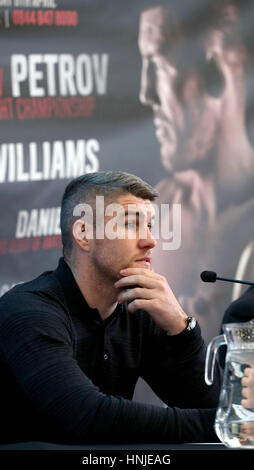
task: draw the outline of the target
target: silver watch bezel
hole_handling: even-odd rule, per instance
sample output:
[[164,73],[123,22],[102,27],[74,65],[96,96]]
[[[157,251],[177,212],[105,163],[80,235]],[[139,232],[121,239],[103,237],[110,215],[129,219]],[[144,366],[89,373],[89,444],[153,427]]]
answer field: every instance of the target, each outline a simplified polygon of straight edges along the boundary
[[186,330],[188,331],[192,331],[195,327],[197,322],[195,317],[189,316],[188,318],[187,316],[186,323]]

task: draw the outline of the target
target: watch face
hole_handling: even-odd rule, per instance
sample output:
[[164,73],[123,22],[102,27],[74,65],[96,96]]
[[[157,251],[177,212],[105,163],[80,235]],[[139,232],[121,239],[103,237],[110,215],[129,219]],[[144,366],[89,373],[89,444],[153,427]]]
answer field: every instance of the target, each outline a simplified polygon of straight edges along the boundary
[[188,321],[187,330],[193,330],[196,324],[196,319],[193,317],[189,317]]

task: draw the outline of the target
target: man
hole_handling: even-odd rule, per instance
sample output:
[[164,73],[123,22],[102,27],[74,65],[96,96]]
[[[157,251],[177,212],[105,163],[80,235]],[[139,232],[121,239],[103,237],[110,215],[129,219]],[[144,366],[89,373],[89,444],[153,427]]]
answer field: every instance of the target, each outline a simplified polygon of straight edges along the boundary
[[[165,279],[153,270],[151,263],[155,241],[151,233],[152,203],[158,193],[138,177],[123,172],[100,172],[78,177],[68,185],[63,197],[61,211],[61,228],[64,255],[55,271],[45,273],[32,281],[16,287],[3,296],[0,301],[1,425],[2,440],[43,440],[54,442],[84,443],[90,441],[159,441],[172,442],[209,441],[215,438],[213,425],[219,389],[219,370],[213,387],[207,387],[204,380],[204,362],[205,348],[198,325],[182,309]],[[143,377],[169,408],[130,402],[139,375]]]
[[200,282],[199,275],[204,268],[221,270],[224,275],[233,276],[241,250],[249,242],[254,211],[254,152],[246,127],[247,106],[251,102],[247,71],[251,69],[252,50],[251,45],[253,28],[249,19],[253,14],[253,3],[234,0],[205,1],[193,0],[187,2],[172,1],[152,3],[141,12],[138,44],[142,58],[140,101],[152,108],[156,133],[160,146],[162,164],[168,174],[158,185],[161,203],[180,203],[182,207],[182,244],[180,249],[165,256],[161,254],[159,243],[156,248],[155,265],[169,280],[177,296],[185,296],[183,302],[196,312],[207,340],[216,333],[223,312],[230,299],[230,286],[201,287],[201,295],[198,291]]
[[[240,284],[234,284],[233,295],[234,293],[234,300],[227,308],[223,316],[221,328],[221,333],[223,333],[222,325],[230,323],[238,323],[254,321],[254,286],[248,286]],[[246,246],[241,255],[238,265],[235,277],[236,279],[245,280],[252,280],[254,273],[253,266],[254,268],[254,261],[253,252],[254,246],[253,241]],[[220,350],[220,363],[224,369],[225,364],[225,357],[227,349],[224,345]],[[240,289],[237,287],[240,286]]]
[[[239,258],[235,275],[235,278],[241,280],[246,280],[246,281],[254,279],[254,242],[252,239],[244,248]],[[232,299],[233,301],[239,298],[243,294],[246,289],[246,285],[235,283],[233,286],[233,290]]]

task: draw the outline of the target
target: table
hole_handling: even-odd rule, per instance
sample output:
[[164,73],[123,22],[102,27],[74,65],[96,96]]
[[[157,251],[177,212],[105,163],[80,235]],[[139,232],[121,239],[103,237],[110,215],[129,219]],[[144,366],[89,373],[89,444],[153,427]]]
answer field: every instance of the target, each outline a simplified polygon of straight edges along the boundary
[[[168,468],[196,468],[209,464],[214,466],[214,468],[221,468],[221,464],[226,467],[231,463],[241,466],[246,459],[254,458],[254,450],[248,450],[247,455],[245,450],[235,450],[229,449],[221,443],[179,444],[160,444],[162,443],[147,444],[141,443],[109,445],[98,444],[88,445],[75,445],[57,444],[37,441],[35,442],[22,442],[10,444],[2,444],[0,445],[0,468],[20,468],[25,464],[25,468],[32,468],[37,470],[39,462],[44,469],[56,468],[60,469],[65,468],[71,469],[80,468],[106,469],[123,470],[129,467],[129,470],[157,468],[163,469]],[[3,462],[8,463],[8,467],[1,465]]]

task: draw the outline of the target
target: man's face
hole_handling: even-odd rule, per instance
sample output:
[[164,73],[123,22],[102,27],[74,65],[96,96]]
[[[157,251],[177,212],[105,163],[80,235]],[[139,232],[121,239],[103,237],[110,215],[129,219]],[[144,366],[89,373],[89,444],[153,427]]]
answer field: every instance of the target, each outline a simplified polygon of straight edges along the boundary
[[139,47],[142,58],[142,69],[140,95],[141,102],[152,107],[154,115],[154,123],[156,131],[156,136],[161,146],[162,165],[169,171],[178,171],[191,168],[207,158],[216,141],[219,104],[219,100],[214,99],[206,93],[202,76],[198,68],[193,65],[200,51],[193,45],[191,38],[184,37],[181,27],[173,11],[164,7],[159,6],[143,12],[140,20],[139,41]]
[[[104,221],[105,231],[104,239],[96,239],[95,236],[91,242],[90,258],[93,264],[98,270],[102,274],[109,280],[113,282],[121,278],[119,271],[122,269],[132,267],[140,267],[149,269],[151,266],[152,250],[156,243],[151,233],[153,210],[151,202],[126,193],[117,197],[113,202],[121,206],[122,212],[118,217],[115,212],[113,215],[105,215]],[[115,232],[117,227],[119,237],[111,240],[108,236],[112,228]],[[105,199],[105,210],[108,205]],[[140,231],[142,234],[142,239],[140,236]]]

